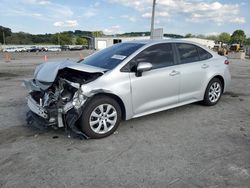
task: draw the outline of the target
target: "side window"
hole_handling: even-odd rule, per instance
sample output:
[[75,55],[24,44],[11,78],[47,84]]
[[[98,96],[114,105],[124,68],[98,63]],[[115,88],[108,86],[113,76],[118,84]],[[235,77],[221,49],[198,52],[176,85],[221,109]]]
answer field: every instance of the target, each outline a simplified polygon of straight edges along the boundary
[[212,55],[210,53],[203,49],[199,47],[197,47],[199,55],[201,61],[204,60],[206,60],[212,58]]
[[186,63],[190,63],[194,62],[199,61],[199,55],[197,49],[195,45],[182,43],[177,43],[176,45],[179,52],[180,59],[180,63],[182,64]]
[[137,55],[132,61],[135,61],[136,64],[140,62],[149,62],[154,66],[151,68],[155,69],[169,66],[174,65],[174,59],[172,45],[171,43],[166,43],[164,44],[157,44],[149,47]]

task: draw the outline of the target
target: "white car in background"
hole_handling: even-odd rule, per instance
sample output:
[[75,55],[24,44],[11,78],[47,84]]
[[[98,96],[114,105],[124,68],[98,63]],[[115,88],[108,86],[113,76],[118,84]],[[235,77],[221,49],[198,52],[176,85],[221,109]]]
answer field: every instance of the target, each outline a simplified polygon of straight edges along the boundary
[[26,52],[28,50],[24,47],[19,47],[15,48],[16,51],[14,52]]
[[12,47],[7,47],[9,48],[6,48],[2,51],[5,52],[12,52],[10,53],[15,52],[16,52],[16,48]]
[[59,47],[48,47],[48,50],[46,51],[53,52],[60,52],[61,50],[61,48]]

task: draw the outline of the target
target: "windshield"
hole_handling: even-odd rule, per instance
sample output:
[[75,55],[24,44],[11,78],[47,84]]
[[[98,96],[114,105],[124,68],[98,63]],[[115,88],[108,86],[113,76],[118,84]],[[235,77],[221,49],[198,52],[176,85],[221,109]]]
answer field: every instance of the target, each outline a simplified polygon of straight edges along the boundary
[[80,62],[81,63],[93,66],[111,70],[119,64],[134,52],[138,49],[144,45],[145,44],[135,43],[118,43],[120,44],[116,44],[110,47],[95,53],[87,58]]

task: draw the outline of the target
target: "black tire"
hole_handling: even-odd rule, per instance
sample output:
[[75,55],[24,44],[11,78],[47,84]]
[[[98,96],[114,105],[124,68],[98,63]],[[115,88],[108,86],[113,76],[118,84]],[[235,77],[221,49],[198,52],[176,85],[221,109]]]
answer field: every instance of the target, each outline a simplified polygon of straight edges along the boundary
[[[207,106],[211,106],[216,105],[219,101],[223,92],[223,86],[221,81],[219,81],[221,80],[217,78],[213,78],[208,84],[204,95],[204,99],[203,99],[202,103]],[[211,101],[211,99],[209,97],[209,92],[212,85],[216,83],[218,83],[220,87],[220,94],[217,100],[215,101]]]
[[[97,139],[106,137],[114,133],[118,126],[119,126],[121,119],[121,109],[117,101],[110,97],[102,95],[98,95],[93,98],[88,102],[87,103],[83,110],[83,112],[79,120],[79,126],[84,133],[91,138]],[[91,114],[99,105],[103,105],[104,104],[108,104],[113,106],[116,111],[117,115],[116,122],[112,129],[105,133],[100,134],[95,132],[91,127],[90,124],[90,118]]]

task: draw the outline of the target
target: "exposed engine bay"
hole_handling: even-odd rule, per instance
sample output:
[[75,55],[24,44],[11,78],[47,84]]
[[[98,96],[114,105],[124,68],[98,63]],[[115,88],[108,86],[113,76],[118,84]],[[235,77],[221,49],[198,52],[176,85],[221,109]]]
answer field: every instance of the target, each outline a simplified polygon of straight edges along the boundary
[[41,129],[48,127],[60,128],[64,127],[67,132],[71,131],[78,136],[87,138],[87,136],[82,133],[77,126],[77,121],[81,115],[83,106],[86,101],[87,101],[88,97],[84,95],[81,86],[94,80],[103,75],[103,72],[90,73],[72,69],[67,67],[58,71],[57,75],[55,78],[54,82],[44,82],[34,79],[28,81],[24,81],[25,86],[29,90],[28,101],[28,106],[30,110],[27,114],[27,119],[28,125]]

